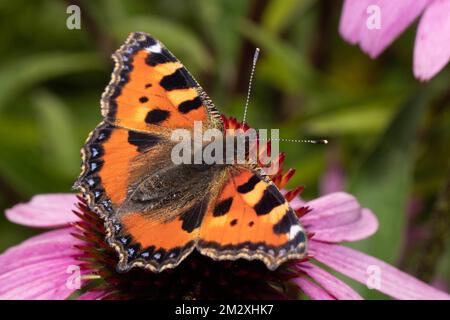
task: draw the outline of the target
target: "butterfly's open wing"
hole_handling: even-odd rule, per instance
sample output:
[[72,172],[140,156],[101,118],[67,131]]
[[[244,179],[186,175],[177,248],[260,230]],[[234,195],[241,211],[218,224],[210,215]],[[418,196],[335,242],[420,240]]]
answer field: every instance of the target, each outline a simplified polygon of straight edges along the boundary
[[230,170],[227,180],[215,201],[211,202],[200,229],[200,238],[197,245],[200,252],[217,260],[232,260],[243,258],[250,260],[257,259],[262,260],[268,268],[273,270],[288,259],[305,257],[307,239],[305,232],[292,208],[274,184],[264,178],[257,172],[251,169],[243,168]]
[[[96,211],[105,221],[107,229],[107,241],[116,249],[120,256],[119,269],[126,270],[135,265],[143,266],[156,271],[175,266],[193,249],[202,212],[206,210],[205,193],[192,193],[202,182],[203,188],[209,184],[200,181],[203,177],[199,174],[194,184],[167,186],[170,182],[163,179],[173,164],[170,159],[170,153],[173,143],[170,139],[171,130],[178,128],[191,130],[195,121],[203,121],[203,127],[222,128],[222,122],[210,100],[182,64],[156,39],[143,33],[132,33],[124,44],[113,56],[116,63],[112,78],[102,97],[102,112],[104,119],[90,135],[82,151],[83,163],[82,172],[75,185],[82,190],[90,208]],[[182,177],[172,174],[172,180],[180,181]]]

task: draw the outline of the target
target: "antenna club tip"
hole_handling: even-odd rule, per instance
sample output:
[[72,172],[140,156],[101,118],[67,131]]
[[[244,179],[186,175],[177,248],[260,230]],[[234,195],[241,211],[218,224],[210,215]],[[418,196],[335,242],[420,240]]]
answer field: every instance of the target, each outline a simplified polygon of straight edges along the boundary
[[254,68],[254,64],[255,66],[257,60],[259,56],[260,50],[259,48],[256,48],[254,53],[253,66]]
[[314,144],[328,144],[328,140],[324,139],[319,139],[321,140],[311,140],[310,142]]

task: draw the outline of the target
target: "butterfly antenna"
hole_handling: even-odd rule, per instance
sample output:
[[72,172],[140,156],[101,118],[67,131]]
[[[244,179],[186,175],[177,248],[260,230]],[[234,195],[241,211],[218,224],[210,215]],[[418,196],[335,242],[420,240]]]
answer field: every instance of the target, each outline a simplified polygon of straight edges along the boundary
[[319,144],[328,144],[328,140],[324,139],[286,139],[280,138],[282,139],[273,139],[276,140],[286,142],[302,143]]
[[[256,48],[254,53],[252,65],[249,82],[246,100],[244,108],[244,111],[242,123],[244,125],[246,122],[247,112],[250,99],[253,80],[257,61],[259,57],[260,49]],[[328,144],[328,140],[322,139],[308,139],[304,140],[294,139],[286,139],[279,138],[275,139],[264,139],[267,140],[277,141],[290,142],[301,143],[322,144]],[[258,138],[258,140],[264,140],[259,138]]]
[[288,142],[301,143],[320,144],[328,144],[328,140],[324,139],[291,139],[277,138],[273,138],[263,139],[259,138],[256,140],[264,141],[262,140],[269,141],[275,141]]
[[255,69],[257,60],[258,60],[260,49],[258,48],[256,48],[254,54],[251,72],[249,82],[247,94],[246,101],[244,109],[244,112],[242,124],[245,124],[246,122],[247,111],[249,103],[251,92],[252,85]]

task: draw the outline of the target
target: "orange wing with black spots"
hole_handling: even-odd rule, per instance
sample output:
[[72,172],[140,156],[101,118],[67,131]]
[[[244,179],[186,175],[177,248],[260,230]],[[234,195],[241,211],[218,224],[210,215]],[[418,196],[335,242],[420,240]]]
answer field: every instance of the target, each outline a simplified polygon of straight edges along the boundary
[[201,226],[199,241],[197,245],[201,253],[218,260],[232,260],[243,258],[250,260],[257,259],[262,260],[271,271],[289,259],[304,257],[306,250],[306,235],[295,213],[286,200],[274,184],[262,177],[255,171],[240,167],[237,172],[230,171],[228,180],[224,185],[216,200],[212,202]]
[[[113,56],[115,66],[110,83],[103,94],[101,102],[104,119],[90,135],[82,151],[83,164],[82,173],[75,184],[83,193],[91,209],[95,210],[106,222],[108,243],[116,249],[120,258],[118,266],[120,270],[127,270],[134,266],[143,266],[155,271],[177,265],[193,248],[202,215],[200,211],[206,211],[207,204],[198,209],[198,204],[203,204],[206,200],[198,196],[180,198],[178,207],[175,197],[170,202],[171,190],[157,192],[157,186],[166,184],[163,173],[171,168],[170,152],[172,144],[170,138],[171,130],[178,128],[191,129],[196,121],[202,121],[206,127],[222,128],[222,123],[217,111],[206,94],[180,62],[159,41],[144,33],[132,33],[121,48]],[[178,189],[178,195],[188,191],[188,187]],[[167,238],[169,232],[172,236]]]
[[204,91],[184,67],[162,43],[146,34],[142,33],[132,33],[122,47],[113,55],[116,65],[111,81],[102,97],[102,113],[107,122],[126,128],[139,131],[159,131],[163,128],[192,128],[194,121],[202,121],[206,127],[221,127],[221,122],[218,112]]
[[[162,221],[151,216],[145,217],[146,209],[134,213],[135,206],[128,204],[132,199],[129,194],[135,190],[142,181],[138,176],[146,176],[141,172],[157,172],[162,167],[157,164],[153,166],[149,165],[150,159],[158,159],[159,153],[168,153],[168,141],[162,136],[119,128],[103,122],[92,133],[82,151],[83,159],[82,172],[76,184],[82,191],[90,207],[98,213],[105,221],[107,232],[106,239],[109,244],[117,250],[120,258],[118,265],[118,270],[127,270],[133,266],[146,266],[153,270],[160,270],[177,264],[188,254],[193,250],[196,234],[193,229],[183,228],[186,218],[190,216],[181,212],[178,218],[171,221]],[[168,233],[173,236],[167,238]]]
[[132,168],[138,164],[135,161],[138,156],[144,153],[148,155],[152,148],[163,140],[163,137],[150,134],[145,134],[138,132],[116,127],[105,122],[101,122],[97,127],[90,135],[82,151],[82,159],[83,161],[82,172],[75,185],[81,188],[90,203],[97,206],[102,209],[101,211],[106,217],[108,212],[112,212],[122,205],[125,200],[132,172]]
[[102,114],[104,119],[89,136],[82,150],[83,165],[82,172],[75,185],[81,190],[90,208],[99,214],[105,221],[107,241],[119,254],[118,270],[126,271],[135,266],[149,269],[156,272],[175,267],[195,248],[214,259],[260,259],[272,270],[287,259],[304,257],[306,243],[305,234],[293,211],[279,191],[269,180],[258,175],[254,170],[232,165],[177,165],[172,162],[171,151],[175,143],[170,139],[172,130],[179,128],[191,130],[195,121],[203,121],[203,127],[223,129],[223,123],[208,96],[176,58],[158,41],[143,33],[133,33],[114,55],[116,64],[111,80],[102,97]]

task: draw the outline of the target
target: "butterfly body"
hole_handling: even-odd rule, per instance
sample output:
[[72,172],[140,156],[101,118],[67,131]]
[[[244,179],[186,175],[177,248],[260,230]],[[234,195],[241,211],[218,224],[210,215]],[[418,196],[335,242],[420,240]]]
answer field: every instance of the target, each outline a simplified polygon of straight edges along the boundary
[[[89,204],[104,220],[107,231],[106,240],[119,254],[118,270],[126,271],[133,267],[143,267],[155,272],[175,267],[195,249],[216,260],[257,259],[263,261],[269,269],[274,269],[287,260],[305,257],[307,240],[303,229],[294,212],[279,190],[256,164],[227,163],[226,157],[219,163],[197,162],[186,164],[173,162],[172,152],[178,143],[171,138],[174,130],[181,129],[195,136],[195,123],[201,123],[201,130],[216,129],[223,133],[224,142],[226,137],[224,124],[218,112],[208,96],[182,65],[159,41],[143,33],[133,33],[114,55],[116,66],[111,80],[102,97],[102,114],[104,119],[90,135],[82,151],[83,163],[82,172],[76,183]],[[199,152],[203,152],[208,143],[201,145]]]

